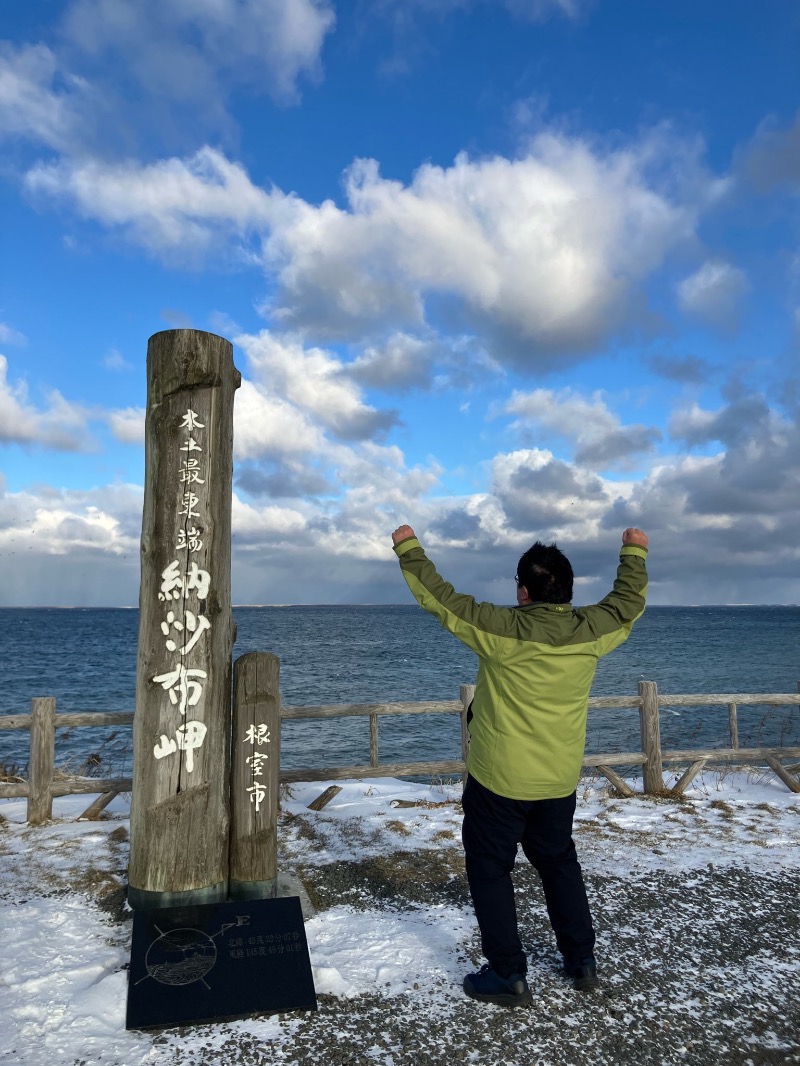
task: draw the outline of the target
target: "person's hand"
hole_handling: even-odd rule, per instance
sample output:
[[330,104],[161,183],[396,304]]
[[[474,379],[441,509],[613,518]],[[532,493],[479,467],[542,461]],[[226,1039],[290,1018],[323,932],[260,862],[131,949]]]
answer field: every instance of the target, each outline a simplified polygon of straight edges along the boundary
[[413,528],[406,524],[405,524],[398,527],[392,534],[393,545],[396,545],[402,541],[411,538],[415,536]]
[[622,535],[622,542],[623,546],[634,545],[647,548],[648,544],[648,536],[640,529],[633,527],[625,530]]

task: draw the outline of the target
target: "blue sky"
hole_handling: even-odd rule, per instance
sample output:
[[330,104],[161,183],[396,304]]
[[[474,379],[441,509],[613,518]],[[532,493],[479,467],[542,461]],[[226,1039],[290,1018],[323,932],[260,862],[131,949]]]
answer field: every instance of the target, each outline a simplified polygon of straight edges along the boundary
[[456,587],[502,603],[512,600],[515,561],[534,539],[558,540],[579,574],[576,603],[607,592],[622,528],[635,524],[651,533],[652,603],[798,602],[800,267],[800,9],[789,0],[626,3],[602,0],[33,0],[6,10],[0,52],[0,209],[4,242],[0,278],[0,604],[125,605],[137,603],[147,339],[159,330],[190,326],[230,338],[243,382],[236,399],[233,531],[234,602],[407,602],[390,547],[390,531],[407,520]]

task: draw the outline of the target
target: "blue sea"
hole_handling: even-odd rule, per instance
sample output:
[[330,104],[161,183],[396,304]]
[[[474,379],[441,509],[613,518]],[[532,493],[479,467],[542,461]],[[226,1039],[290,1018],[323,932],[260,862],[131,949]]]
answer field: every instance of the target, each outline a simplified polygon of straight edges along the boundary
[[[281,659],[281,697],[286,705],[458,699],[460,683],[474,683],[477,659],[414,604],[391,606],[307,606],[234,608],[238,634],[233,657],[252,651],[271,651]],[[639,680],[656,681],[660,693],[795,693],[800,675],[800,607],[788,606],[700,606],[696,607],[649,607],[626,643],[599,663],[592,695],[636,695]],[[27,713],[32,697],[55,696],[59,712],[134,710],[138,611],[134,609],[0,608],[0,713]],[[287,769],[369,762],[369,720],[349,718],[334,722],[290,721],[283,723],[282,762]],[[460,758],[460,728],[457,716],[435,715],[380,720],[380,757],[385,762]],[[56,760],[74,773],[130,775],[132,755],[130,729],[84,728],[57,731]],[[662,741],[665,748],[727,747],[727,708],[662,708]],[[739,707],[740,745],[800,745],[800,712],[797,707]],[[586,751],[638,751],[638,713],[635,709],[591,710]],[[0,731],[0,766],[27,768],[28,731]]]

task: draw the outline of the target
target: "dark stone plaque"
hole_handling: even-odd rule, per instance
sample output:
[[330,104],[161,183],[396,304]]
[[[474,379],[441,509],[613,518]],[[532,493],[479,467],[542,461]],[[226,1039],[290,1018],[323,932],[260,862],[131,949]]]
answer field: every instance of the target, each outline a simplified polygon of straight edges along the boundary
[[288,897],[134,912],[127,1006],[126,1029],[148,1029],[230,1019],[261,1013],[318,1009],[299,897]]

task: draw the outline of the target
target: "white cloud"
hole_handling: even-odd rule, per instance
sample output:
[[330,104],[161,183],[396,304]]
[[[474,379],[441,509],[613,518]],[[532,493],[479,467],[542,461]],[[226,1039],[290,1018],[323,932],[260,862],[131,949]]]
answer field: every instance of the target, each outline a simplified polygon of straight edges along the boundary
[[425,298],[438,294],[457,297],[471,323],[513,335],[523,350],[515,353],[516,362],[530,362],[539,353],[574,352],[603,342],[635,312],[636,286],[658,267],[673,248],[692,235],[696,219],[694,206],[670,201],[648,178],[659,148],[652,143],[602,156],[582,141],[544,133],[533,140],[526,155],[516,161],[497,157],[473,161],[462,154],[449,169],[424,164],[408,186],[382,178],[373,160],[355,162],[346,175],[347,210],[325,201],[318,209],[298,201],[273,222],[265,253],[281,284],[277,307],[285,323],[343,337],[386,326],[417,330],[425,321]]
[[320,55],[324,40],[336,21],[332,5],[323,0],[174,0],[75,0],[64,19],[64,31],[68,40],[87,57],[120,63],[138,81],[140,89],[166,100],[207,102],[217,96],[222,98],[231,83],[244,84],[269,94],[278,102],[294,102],[298,97],[298,81],[303,77],[317,80],[321,75]]
[[678,284],[678,302],[682,310],[695,316],[708,323],[724,329],[734,328],[738,322],[741,300],[750,289],[745,273],[725,261],[715,260],[704,263],[694,274]]
[[109,425],[115,438],[123,443],[144,445],[145,439],[145,408],[130,407],[125,409],[112,410],[107,416]]
[[5,356],[0,355],[0,442],[18,443],[27,445],[38,444],[62,450],[73,451],[89,450],[94,446],[87,428],[88,412],[80,406],[70,403],[57,391],[52,391],[49,397],[49,406],[41,411],[28,402],[27,389],[24,382],[13,384],[8,381],[8,362]]
[[576,446],[574,456],[577,463],[590,469],[602,469],[610,466],[629,465],[644,453],[653,451],[661,435],[657,429],[640,424],[622,425],[620,418],[609,409],[601,391],[596,391],[589,400],[569,387],[559,391],[538,389],[529,393],[515,392],[504,408],[510,413],[520,416],[515,428],[525,432],[536,431],[542,434],[568,440]]
[[204,250],[218,235],[243,239],[251,229],[265,227],[271,211],[273,197],[252,184],[242,167],[229,161],[218,151],[206,147],[186,161],[173,158],[143,167],[134,163],[106,164],[96,160],[35,165],[26,175],[25,184],[30,193],[71,202],[82,216],[112,227],[122,227],[131,239],[153,251],[176,250],[185,256]]
[[[694,173],[682,193],[659,191],[657,174],[669,150],[658,136],[605,156],[579,139],[548,133],[537,136],[520,159],[458,157],[451,168],[422,165],[409,185],[381,178],[375,161],[359,160],[345,174],[346,209],[327,201],[318,206],[254,185],[243,167],[208,146],[187,159],[172,158],[147,166],[86,161],[36,165],[25,178],[30,193],[71,202],[82,216],[124,232],[154,253],[187,258],[227,239],[236,245],[261,234],[266,265],[278,282],[273,316],[285,328],[358,342],[370,335],[428,335],[427,302],[444,295],[461,309],[464,326],[494,336],[493,357],[524,366],[597,347],[642,313],[642,285],[676,246],[692,237],[701,203],[711,195],[711,183]],[[704,284],[706,303],[732,290],[738,273]],[[702,276],[684,285],[685,301],[698,307],[703,303]]]
[[431,382],[433,365],[443,354],[441,342],[424,339],[402,332],[393,333],[381,344],[367,346],[361,355],[348,366],[348,372],[354,379],[366,385],[387,390],[402,390],[428,387]]
[[44,487],[15,493],[0,493],[0,553],[7,557],[12,552],[21,555],[30,549],[35,555],[66,556],[86,550],[118,557],[128,554],[138,558],[142,497],[140,487],[122,484],[87,490],[69,490]]
[[21,137],[57,150],[65,150],[76,146],[82,135],[82,123],[86,121],[84,112],[91,103],[92,94],[84,81],[76,77],[59,78],[57,57],[45,44],[28,45],[17,48],[6,42],[0,42],[0,138],[7,136]]
[[234,446],[236,458],[241,460],[254,459],[267,455],[271,458],[316,452],[323,447],[323,435],[321,429],[296,407],[288,403],[279,395],[271,395],[268,389],[262,389],[244,378],[235,396],[234,409]]
[[255,380],[268,397],[273,394],[283,398],[328,432],[341,439],[356,440],[368,438],[386,431],[397,418],[393,412],[381,411],[363,402],[360,388],[344,373],[342,363],[329,353],[319,348],[305,349],[299,337],[283,336],[265,330],[256,336],[248,335],[237,337],[236,342],[245,352]]
[[6,324],[0,321],[0,343],[5,344],[23,346],[28,343],[25,335]]

